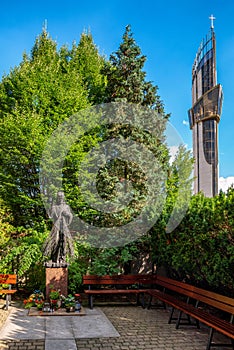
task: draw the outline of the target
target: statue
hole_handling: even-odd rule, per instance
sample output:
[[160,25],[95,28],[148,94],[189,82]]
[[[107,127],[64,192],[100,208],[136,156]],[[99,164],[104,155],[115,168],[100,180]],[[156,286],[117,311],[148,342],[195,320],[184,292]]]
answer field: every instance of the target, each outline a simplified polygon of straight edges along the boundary
[[73,217],[69,205],[65,204],[64,193],[62,190],[57,193],[57,199],[56,204],[51,206],[50,216],[53,221],[53,226],[49,236],[46,241],[43,249],[44,255],[50,258],[52,262],[58,264],[65,263],[66,255],[74,256],[73,240],[69,230],[69,225],[71,224]]

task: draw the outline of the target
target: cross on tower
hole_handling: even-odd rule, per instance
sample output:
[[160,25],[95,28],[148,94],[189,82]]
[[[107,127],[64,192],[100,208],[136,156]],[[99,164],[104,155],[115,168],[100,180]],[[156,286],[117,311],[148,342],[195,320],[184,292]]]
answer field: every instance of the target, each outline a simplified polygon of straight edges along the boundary
[[216,19],[213,15],[213,13],[209,18],[211,21],[211,29],[214,29],[214,20]]

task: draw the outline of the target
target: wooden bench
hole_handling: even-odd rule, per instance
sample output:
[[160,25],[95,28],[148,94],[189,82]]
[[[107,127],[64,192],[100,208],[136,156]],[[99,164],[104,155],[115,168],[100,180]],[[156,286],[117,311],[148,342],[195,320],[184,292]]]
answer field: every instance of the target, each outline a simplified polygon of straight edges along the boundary
[[[212,292],[181,282],[160,276],[157,276],[156,281],[154,278],[154,284],[162,290],[152,289],[147,291],[151,298],[149,308],[153,297],[171,306],[172,308],[168,323],[170,324],[172,320],[177,320],[176,325],[177,330],[181,324],[185,324],[192,325],[190,317],[191,317],[196,321],[196,325],[199,329],[199,321],[211,328],[206,349],[208,350],[214,346],[230,346],[234,348],[234,299]],[[231,344],[216,344],[212,342],[213,338],[214,330],[219,332],[231,339]],[[226,316],[230,318],[230,320],[225,319],[215,314],[210,312],[211,307],[214,310],[224,312]],[[177,318],[173,317],[175,309],[179,310],[179,314]],[[187,323],[181,323],[182,320],[186,320],[181,316],[185,313]]]
[[[83,276],[83,285],[88,287],[88,289],[83,290],[88,297],[89,302],[89,306],[92,310],[93,306],[93,297],[100,295],[135,295],[137,298],[137,304],[141,304],[144,308],[144,294],[147,289],[142,287],[148,285],[148,287],[152,287],[152,275],[146,275],[141,274],[137,275],[106,275],[102,276],[92,275],[87,275]],[[142,301],[140,303],[140,296],[142,297]]]
[[[14,274],[0,274],[0,285],[4,285],[4,288],[0,289],[0,294],[5,295],[6,295],[6,303],[4,306],[6,309],[7,311],[11,301],[11,297],[13,294],[17,292],[17,290],[16,289],[12,289],[12,285],[16,285],[17,281],[17,276]],[[7,287],[7,288],[5,287],[6,285]]]

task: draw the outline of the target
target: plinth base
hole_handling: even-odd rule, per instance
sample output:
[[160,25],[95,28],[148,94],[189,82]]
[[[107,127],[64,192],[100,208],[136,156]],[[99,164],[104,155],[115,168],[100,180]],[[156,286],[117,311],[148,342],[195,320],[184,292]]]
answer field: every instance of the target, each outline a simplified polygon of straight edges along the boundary
[[46,312],[40,311],[35,307],[30,307],[28,315],[31,316],[83,316],[87,314],[82,306],[80,312],[66,312],[66,309],[61,308],[61,309],[56,310],[53,312]]
[[62,295],[67,296],[68,276],[68,272],[67,267],[46,267],[46,299],[49,300],[49,294],[51,290],[51,289],[60,290]]

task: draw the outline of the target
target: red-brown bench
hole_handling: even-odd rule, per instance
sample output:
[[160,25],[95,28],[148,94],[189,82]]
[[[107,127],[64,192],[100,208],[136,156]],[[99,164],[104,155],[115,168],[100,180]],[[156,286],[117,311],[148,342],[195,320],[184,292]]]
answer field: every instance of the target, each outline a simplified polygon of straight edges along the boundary
[[16,285],[17,281],[17,275],[15,274],[0,274],[0,286],[3,285],[3,288],[0,289],[0,294],[2,295],[6,295],[6,303],[4,306],[6,309],[7,311],[11,300],[11,296],[18,291],[16,289],[12,289],[12,285]]
[[[144,308],[144,294],[147,290],[145,286],[151,287],[152,283],[152,275],[138,274],[140,275],[106,275],[102,276],[94,275],[87,275],[83,276],[83,284],[87,289],[83,290],[88,297],[89,302],[89,306],[92,310],[93,306],[93,297],[104,295],[135,295],[137,299],[137,304],[141,304]],[[141,301],[139,300],[142,296]]]
[[[190,317],[196,320],[196,325],[199,329],[199,321],[211,328],[206,349],[208,350],[214,346],[230,346],[234,348],[234,299],[229,297],[199,288],[193,286],[189,284],[181,282],[161,276],[157,276],[156,281],[154,278],[154,283],[158,289],[152,289],[147,291],[151,298],[151,302],[153,297],[171,306],[172,308],[168,323],[171,323],[172,320],[177,319],[176,328],[178,329],[181,324],[181,321],[185,319],[181,317],[184,313],[186,316],[187,325],[192,325]],[[223,334],[231,339],[231,344],[216,344],[212,342],[213,338],[214,330]],[[224,312],[226,316],[225,318],[217,315],[217,310]],[[175,309],[179,310],[179,314],[178,317],[174,317],[174,313]],[[216,310],[216,313],[212,313],[209,309]]]

